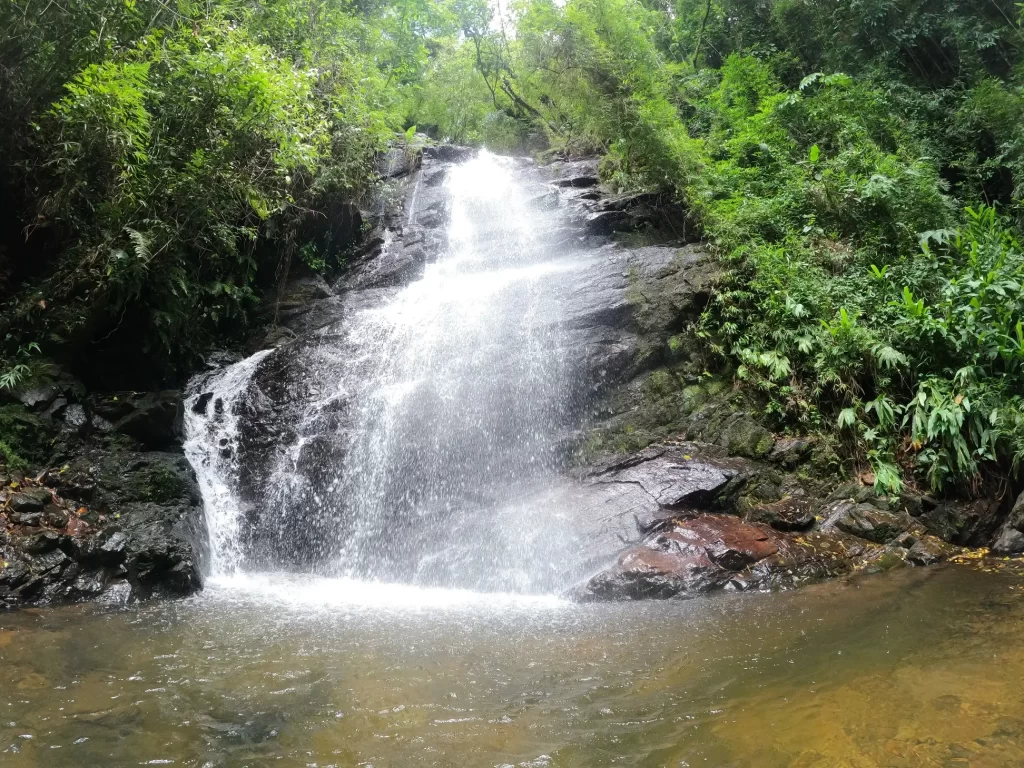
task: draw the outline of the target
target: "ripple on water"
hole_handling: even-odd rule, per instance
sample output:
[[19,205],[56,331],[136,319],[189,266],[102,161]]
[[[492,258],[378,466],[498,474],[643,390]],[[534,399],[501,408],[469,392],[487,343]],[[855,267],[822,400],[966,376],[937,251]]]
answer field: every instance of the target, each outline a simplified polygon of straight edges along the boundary
[[595,765],[762,767],[1014,766],[1024,762],[1024,606],[1020,576],[950,567],[890,574],[846,584],[825,584],[790,593],[668,603],[577,606],[504,597],[455,595],[329,580],[253,577],[247,583],[221,582],[196,599],[128,608],[78,606],[0,615],[0,763],[4,768],[155,765],[218,766],[536,766],[587,768]]

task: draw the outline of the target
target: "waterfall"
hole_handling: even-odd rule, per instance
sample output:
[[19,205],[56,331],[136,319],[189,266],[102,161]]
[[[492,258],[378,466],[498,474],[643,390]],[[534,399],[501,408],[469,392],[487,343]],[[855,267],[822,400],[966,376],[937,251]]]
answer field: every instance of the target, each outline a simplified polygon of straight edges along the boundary
[[[551,190],[536,180],[524,181],[521,162],[483,153],[446,171],[440,210],[447,223],[420,277],[397,289],[350,291],[335,323],[301,344],[258,354],[219,373],[194,380],[187,403],[187,453],[199,477],[206,507],[215,575],[250,569],[296,568],[347,580],[489,591],[544,593],[560,587],[573,546],[573,528],[551,503],[549,493],[565,460],[565,439],[581,403],[573,382],[573,341],[561,307],[583,261],[557,246],[563,224],[557,211],[536,203]],[[276,420],[278,426],[247,442],[240,421]],[[291,377],[286,384],[266,385],[274,377]]]
[[236,454],[240,412],[237,407],[245,387],[259,362],[271,352],[264,350],[216,375],[200,375],[191,387],[203,391],[187,398],[185,404],[185,453],[196,474],[203,500],[210,542],[210,557],[209,568],[213,574],[233,573],[240,568],[243,557],[240,534],[243,516],[238,502]]

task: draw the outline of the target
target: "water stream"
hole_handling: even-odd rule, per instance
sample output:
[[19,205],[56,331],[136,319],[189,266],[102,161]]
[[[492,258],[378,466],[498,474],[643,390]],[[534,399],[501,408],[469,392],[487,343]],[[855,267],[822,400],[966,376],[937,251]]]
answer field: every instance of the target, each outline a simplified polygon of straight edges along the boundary
[[378,585],[345,595],[333,580],[253,577],[246,583],[214,585],[194,599],[124,608],[84,605],[0,615],[0,764],[7,768],[166,765],[215,768],[440,767],[593,768],[597,766],[747,768],[1006,768],[1024,764],[1024,596],[1022,576],[950,566],[885,574],[851,584],[833,582],[777,594],[724,596],[687,602],[575,605],[538,597],[495,597],[453,590]]
[[[282,563],[302,562],[304,571],[342,578],[347,590],[360,583],[399,583],[480,591],[545,594],[567,586],[575,544],[572,529],[558,513],[527,501],[550,486],[565,458],[564,435],[579,404],[573,385],[573,355],[560,318],[560,295],[586,257],[569,256],[551,244],[559,213],[530,206],[529,197],[537,192],[518,180],[516,161],[485,154],[451,169],[445,180],[447,225],[443,244],[421,277],[398,290],[360,303],[339,328],[308,352],[331,363],[314,365],[305,384],[314,394],[301,403],[293,438],[279,446],[270,471],[272,481],[248,505],[261,508],[257,518],[246,519],[245,452],[239,441],[239,419],[261,418],[259,393],[252,393],[251,379],[267,352],[199,380],[188,403],[188,455],[200,478],[206,504],[214,579],[259,571],[279,570]],[[300,532],[293,523],[300,513],[304,522]],[[345,413],[343,428],[334,416]]]

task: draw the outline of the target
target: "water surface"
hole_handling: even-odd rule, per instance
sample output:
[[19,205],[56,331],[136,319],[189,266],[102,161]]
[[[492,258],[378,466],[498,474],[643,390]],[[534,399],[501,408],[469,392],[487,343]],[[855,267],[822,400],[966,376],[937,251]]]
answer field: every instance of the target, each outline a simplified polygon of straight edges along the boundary
[[123,608],[81,605],[0,615],[0,764],[7,766],[399,766],[975,766],[1024,766],[1024,607],[1021,575],[951,565],[815,586],[794,592],[648,604],[572,605],[556,599],[274,576],[224,578],[193,599]]

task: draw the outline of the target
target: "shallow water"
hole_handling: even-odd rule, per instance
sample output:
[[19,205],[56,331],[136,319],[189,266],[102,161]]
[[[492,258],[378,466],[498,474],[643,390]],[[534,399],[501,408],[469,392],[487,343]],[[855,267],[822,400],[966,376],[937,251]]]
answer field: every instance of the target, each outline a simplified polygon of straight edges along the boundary
[[551,599],[264,577],[219,583],[194,599],[123,608],[81,605],[0,615],[0,763],[4,766],[408,766],[1024,766],[1024,577],[947,565],[768,595],[740,595],[686,602],[578,606]]

